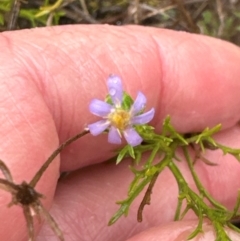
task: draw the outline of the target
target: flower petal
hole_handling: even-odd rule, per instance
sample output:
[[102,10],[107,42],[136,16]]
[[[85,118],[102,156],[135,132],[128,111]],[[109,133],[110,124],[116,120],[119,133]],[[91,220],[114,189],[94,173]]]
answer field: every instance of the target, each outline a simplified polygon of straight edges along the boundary
[[147,112],[140,115],[136,116],[131,119],[131,124],[136,124],[140,125],[145,124],[149,122],[153,119],[155,112],[154,108],[151,109],[151,110]]
[[142,92],[138,92],[138,94],[135,100],[131,109],[132,114],[135,115],[145,108],[145,107],[147,100],[145,96]]
[[109,104],[103,101],[97,99],[93,99],[90,103],[89,108],[90,112],[95,115],[102,117],[106,117],[111,111],[111,109],[114,107]]
[[99,121],[98,121],[92,124],[89,124],[88,127],[91,134],[95,136],[98,135],[104,131],[109,127],[110,123],[109,121],[105,120],[101,120]]
[[129,145],[134,146],[135,146],[139,145],[142,141],[143,140],[141,136],[138,134],[134,128],[131,128],[124,130],[123,134]]
[[119,132],[118,129],[112,126],[111,127],[109,131],[108,138],[108,142],[110,143],[117,144],[121,144],[121,137]]
[[122,100],[123,96],[123,91],[121,78],[119,76],[115,75],[110,75],[107,81],[107,83],[109,94],[112,98],[113,103],[116,105],[121,105]]

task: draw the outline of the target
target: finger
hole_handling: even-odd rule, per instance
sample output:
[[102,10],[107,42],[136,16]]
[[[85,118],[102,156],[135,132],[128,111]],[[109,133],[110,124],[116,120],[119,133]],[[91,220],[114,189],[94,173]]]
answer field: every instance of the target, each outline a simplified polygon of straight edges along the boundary
[[[135,97],[139,89],[148,97],[148,108],[153,106],[156,110],[155,125],[159,128],[165,115],[170,114],[174,125],[178,130],[184,132],[199,131],[208,126],[222,123],[224,128],[232,126],[240,117],[239,105],[240,101],[239,93],[240,87],[239,77],[240,71],[238,64],[240,57],[240,52],[238,48],[229,43],[203,36],[158,29],[137,27],[89,26],[65,26],[54,28],[48,28],[2,34],[2,49],[5,66],[3,73],[15,83],[17,71],[19,79],[31,79],[41,93],[48,108],[53,117],[61,142],[70,136],[82,130],[87,124],[96,120],[88,111],[88,104],[92,98],[103,99],[107,93],[106,78],[111,73],[119,74],[122,78],[126,90]],[[96,138],[88,137],[71,146],[62,156],[62,170],[69,170],[100,161],[111,156],[109,150],[113,150],[115,146],[102,145],[97,157],[91,150],[102,143],[106,143],[106,137],[101,137]],[[10,51],[14,47],[14,52]]]
[[[22,76],[18,73],[19,69],[13,64],[9,67],[15,74],[11,75],[9,70],[6,66],[10,58],[6,56],[6,51],[3,51],[1,57],[6,58],[3,62],[5,62],[5,68],[1,64],[0,79],[0,119],[1,123],[0,128],[0,154],[1,158],[8,167],[16,184],[20,184],[24,181],[29,182],[41,165],[58,145],[58,137],[52,117],[46,105],[43,101],[38,89],[33,83],[28,75]],[[26,220],[23,215],[23,210],[21,206],[13,206],[10,208],[6,207],[12,200],[12,196],[3,190],[0,190],[1,199],[0,218],[4,223],[0,230],[1,239],[6,240],[11,240],[20,241],[28,239],[27,234]],[[48,169],[45,174],[41,179],[37,186],[37,191],[44,194],[46,198],[43,200],[44,206],[49,207],[51,203],[59,174],[59,156]],[[35,226],[39,226],[38,222]]]
[[[51,213],[57,221],[64,234],[66,241],[71,240],[99,241],[106,240],[114,240],[118,241],[125,240],[147,229],[173,221],[177,205],[178,195],[178,189],[176,181],[170,171],[166,169],[160,174],[154,187],[151,197],[151,204],[145,207],[143,213],[143,219],[142,223],[137,223],[137,211],[143,197],[144,191],[136,199],[131,206],[127,217],[122,216],[116,223],[108,228],[107,223],[120,206],[115,205],[115,201],[124,200],[127,196],[128,186],[133,179],[133,175],[129,169],[129,162],[127,160],[116,166],[115,163],[106,163],[84,168],[70,175],[61,181],[59,183]],[[229,210],[233,210],[236,200],[239,187],[238,177],[240,173],[239,163],[230,155],[223,156],[221,152],[208,150],[205,157],[219,165],[212,167],[207,166],[198,160],[195,166],[195,170],[204,186],[217,201],[226,206]],[[183,160],[177,164],[189,185],[193,190],[197,191],[188,167],[181,154],[182,153],[178,153],[178,157]],[[239,129],[234,128],[228,133],[224,133],[227,137],[224,144],[239,145],[240,141]],[[39,236],[39,241],[43,241],[47,238],[49,241],[53,241],[57,240],[53,233],[46,223]],[[196,226],[196,223],[191,225],[187,230],[181,227],[180,222],[178,231],[176,234],[188,236]],[[147,239],[153,232],[153,237],[158,234],[158,229],[154,231],[151,230],[142,236],[136,236],[135,240],[140,237]],[[195,215],[191,212],[186,215],[185,220],[196,219]],[[222,133],[217,137],[217,141],[222,141]],[[159,234],[163,231],[160,227]],[[144,155],[146,160],[148,155]]]
[[[179,221],[177,222],[171,223],[164,225],[152,228],[141,233],[129,239],[126,240],[129,241],[157,241],[161,240],[170,241],[177,241],[188,240],[189,235],[194,231],[197,226],[197,221]],[[212,225],[208,222],[207,222],[203,224],[203,232],[198,234],[195,238],[191,239],[193,241],[212,241],[216,240],[215,230],[214,229]],[[231,240],[239,241],[240,239],[240,235],[233,231],[227,228],[226,227],[226,232]]]

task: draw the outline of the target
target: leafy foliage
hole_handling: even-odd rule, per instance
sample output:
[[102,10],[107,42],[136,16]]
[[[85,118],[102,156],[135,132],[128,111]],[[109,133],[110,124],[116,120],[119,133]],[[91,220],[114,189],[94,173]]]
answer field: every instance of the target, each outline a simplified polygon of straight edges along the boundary
[[[213,137],[214,134],[220,131],[222,125],[218,125],[212,128],[207,128],[200,133],[188,135],[187,137],[177,132],[170,122],[170,117],[167,117],[164,122],[161,134],[156,134],[151,126],[144,126],[138,129],[139,132],[144,139],[144,144],[135,147],[125,146],[119,153],[117,160],[117,165],[126,157],[131,157],[135,164],[129,168],[134,173],[134,178],[129,187],[127,198],[116,203],[121,206],[109,221],[109,225],[113,224],[122,216],[127,214],[132,203],[139,194],[148,186],[147,190],[138,211],[138,220],[142,222],[142,215],[143,209],[146,204],[150,204],[151,194],[154,185],[158,177],[165,168],[169,168],[177,182],[179,191],[178,199],[178,203],[175,215],[175,220],[179,220],[183,218],[190,209],[199,217],[199,222],[195,230],[190,234],[189,239],[193,238],[202,231],[203,218],[208,218],[212,223],[216,232],[216,240],[230,240],[224,229],[225,225],[239,232],[240,230],[231,224],[231,220],[240,215],[239,209],[240,203],[240,194],[234,210],[230,211],[211,196],[202,184],[197,174],[194,169],[194,163],[189,154],[189,147],[194,149],[198,152],[204,153],[206,148],[212,150],[221,149],[223,153],[233,155],[239,162],[240,149],[233,149],[216,142]],[[179,160],[176,153],[177,149],[182,149],[191,174],[198,190],[198,193],[191,189],[175,162]],[[144,153],[148,153],[148,158],[143,166],[139,166],[139,161]],[[152,161],[157,157],[161,160],[156,163]],[[186,207],[183,210],[183,203],[186,203]]]

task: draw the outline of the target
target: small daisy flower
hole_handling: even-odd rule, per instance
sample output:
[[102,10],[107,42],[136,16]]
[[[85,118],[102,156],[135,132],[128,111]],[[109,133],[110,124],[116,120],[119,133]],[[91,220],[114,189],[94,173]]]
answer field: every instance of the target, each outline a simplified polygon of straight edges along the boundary
[[[143,111],[146,105],[146,98],[143,93],[139,92],[134,103],[131,99],[131,97],[125,94],[122,87],[122,82],[120,77],[116,75],[110,75],[107,82],[108,89],[110,101],[105,102],[97,99],[93,99],[90,104],[89,109],[91,113],[95,115],[103,118],[103,119],[87,126],[91,134],[95,136],[98,135],[108,129],[108,142],[115,144],[121,144],[122,133],[129,145],[133,146],[137,146],[142,142],[142,138],[134,128],[135,125],[142,125],[150,122],[153,118],[155,112],[153,107],[149,112],[143,113]],[[129,98],[124,98],[126,96]]]

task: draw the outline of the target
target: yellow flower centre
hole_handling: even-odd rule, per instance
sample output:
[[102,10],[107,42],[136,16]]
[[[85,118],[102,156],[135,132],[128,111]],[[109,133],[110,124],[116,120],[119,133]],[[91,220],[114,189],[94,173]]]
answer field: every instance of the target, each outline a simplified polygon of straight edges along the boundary
[[129,124],[130,119],[130,115],[129,112],[126,111],[121,109],[116,109],[113,113],[109,114],[108,118],[111,123],[111,125],[115,127],[120,130],[124,130]]

